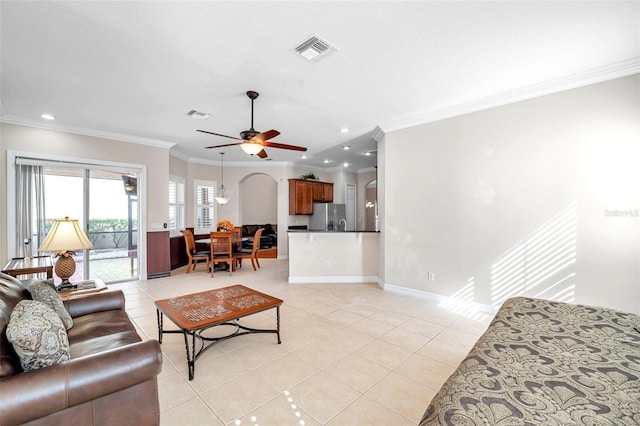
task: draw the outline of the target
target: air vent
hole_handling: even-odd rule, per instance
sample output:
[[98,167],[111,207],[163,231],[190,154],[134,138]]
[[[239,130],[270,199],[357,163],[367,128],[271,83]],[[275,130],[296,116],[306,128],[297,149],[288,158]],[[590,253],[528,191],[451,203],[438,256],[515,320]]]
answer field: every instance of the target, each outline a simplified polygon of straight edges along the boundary
[[323,56],[325,56],[335,50],[335,48],[327,42],[314,34],[313,36],[295,48],[294,51],[301,56],[309,61],[314,61],[318,59]]
[[187,115],[197,119],[206,119],[211,117],[211,114],[206,113],[194,110],[191,110]]

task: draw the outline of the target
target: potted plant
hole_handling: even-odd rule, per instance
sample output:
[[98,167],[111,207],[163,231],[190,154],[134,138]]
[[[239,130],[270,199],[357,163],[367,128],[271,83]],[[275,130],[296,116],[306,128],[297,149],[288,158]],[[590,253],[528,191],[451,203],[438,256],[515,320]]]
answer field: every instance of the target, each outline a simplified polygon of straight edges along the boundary
[[308,173],[300,176],[300,179],[307,180],[314,180],[318,181],[320,179],[313,173]]

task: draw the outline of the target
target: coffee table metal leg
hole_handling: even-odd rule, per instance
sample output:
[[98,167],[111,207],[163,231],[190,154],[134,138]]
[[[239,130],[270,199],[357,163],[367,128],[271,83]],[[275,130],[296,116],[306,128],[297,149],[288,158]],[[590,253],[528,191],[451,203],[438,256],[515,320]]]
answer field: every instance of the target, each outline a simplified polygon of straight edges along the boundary
[[278,344],[281,344],[280,331],[280,307],[279,304],[276,308],[277,312],[277,329],[276,327],[277,333],[277,340]]
[[163,316],[162,312],[158,309],[156,311],[157,315],[158,333],[158,340],[161,345],[162,342],[163,329],[162,331],[163,324]]
[[[184,331],[183,333],[184,337],[186,353],[187,361],[188,368],[189,380],[193,380],[195,373],[195,352],[196,346],[195,342],[196,338],[196,332],[190,332]],[[188,337],[189,333],[192,337],[192,347],[190,351]]]

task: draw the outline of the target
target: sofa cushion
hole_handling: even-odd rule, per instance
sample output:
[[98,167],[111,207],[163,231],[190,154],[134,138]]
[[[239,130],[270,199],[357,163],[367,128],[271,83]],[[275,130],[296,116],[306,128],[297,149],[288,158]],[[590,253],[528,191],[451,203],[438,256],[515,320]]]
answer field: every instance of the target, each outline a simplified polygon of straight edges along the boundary
[[242,228],[242,232],[243,236],[248,237],[252,237],[259,228],[258,225],[243,225]]
[[7,337],[19,357],[22,368],[26,371],[32,370],[56,364],[70,359],[70,350],[66,330],[58,314],[47,305],[41,302],[30,300],[23,300],[18,303],[13,310],[6,332]]
[[65,308],[61,298],[59,294],[52,284],[44,281],[37,281],[30,285],[30,291],[34,300],[44,303],[53,309],[58,314],[67,331],[73,326],[73,321],[70,315]]
[[8,281],[18,285],[22,286],[22,282],[13,276],[0,272],[0,279]]
[[74,318],[74,326],[68,332],[68,337],[70,346],[71,358],[73,359],[101,352],[141,341],[140,337],[125,311],[121,310],[113,310],[109,311],[97,312]]
[[264,235],[275,235],[276,233],[271,224],[266,224],[259,227],[261,227],[264,229],[263,234]]
[[10,319],[10,316],[16,304],[22,300],[31,300],[31,295],[21,283],[13,277],[0,273],[0,379],[9,376],[22,372],[19,359],[11,343],[8,340],[5,331]]

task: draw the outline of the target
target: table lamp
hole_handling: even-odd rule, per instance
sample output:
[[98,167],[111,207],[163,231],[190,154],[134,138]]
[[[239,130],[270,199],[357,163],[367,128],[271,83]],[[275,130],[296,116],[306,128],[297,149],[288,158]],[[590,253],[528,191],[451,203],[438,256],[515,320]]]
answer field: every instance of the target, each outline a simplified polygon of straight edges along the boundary
[[58,290],[63,291],[75,288],[76,286],[69,282],[69,277],[71,277],[76,269],[75,261],[72,257],[77,249],[92,249],[92,244],[80,226],[77,220],[66,217],[63,219],[55,219],[52,227],[39,249],[39,251],[54,251],[57,258],[54,270],[56,274],[60,277],[62,281]]

